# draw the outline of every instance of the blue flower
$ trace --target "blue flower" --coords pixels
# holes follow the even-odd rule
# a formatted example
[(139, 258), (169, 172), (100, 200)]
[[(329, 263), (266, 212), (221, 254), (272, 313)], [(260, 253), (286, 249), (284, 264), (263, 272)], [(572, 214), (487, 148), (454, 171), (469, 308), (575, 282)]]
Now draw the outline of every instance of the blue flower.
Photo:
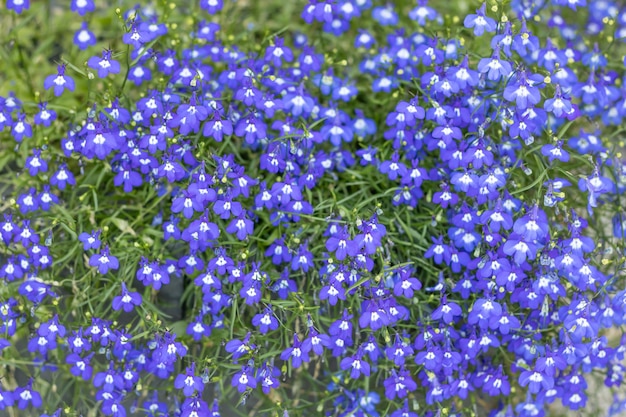
[(232, 386), (237, 388), (237, 389), (241, 394), (249, 388), (254, 389), (257, 385), (257, 381), (254, 374), (254, 368), (247, 366), (243, 366), (240, 371), (233, 375), (231, 383)]
[(30, 0), (7, 0), (6, 5), (7, 9), (15, 11), (17, 14), (21, 14), (24, 10), (28, 10), (30, 7)]
[(481, 36), (485, 31), (490, 32), (495, 32), (497, 24), (494, 19), (490, 18), (485, 15), (486, 3), (483, 3), (480, 8), (476, 10), (476, 14), (470, 14), (465, 17), (464, 22), (464, 26), (467, 28), (474, 28), (474, 36)]
[(291, 365), (295, 368), (299, 368), (303, 362), (309, 362), (309, 350), (306, 349), (310, 346), (303, 346), (298, 337), (296, 333), (294, 333), (293, 342), (292, 346), (287, 348), (281, 353), (280, 358), (286, 361), (291, 359)]
[(18, 409), (23, 410), (27, 408), (29, 404), (36, 408), (41, 407), (42, 403), (42, 399), (40, 393), (36, 391), (32, 388), (33, 380), (31, 378), (25, 386), (16, 388), (13, 394), (13, 398), (17, 403)]
[(179, 374), (176, 378), (174, 382), (174, 387), (177, 389), (183, 389), (183, 393), (187, 398), (191, 396), (197, 391), (200, 395), (204, 389), (204, 383), (202, 382), (202, 378), (195, 375), (195, 363), (192, 362), (191, 366), (187, 367), (184, 373)]
[(261, 334), (265, 334), (278, 328), (278, 321), (275, 316), (272, 309), (271, 305), (268, 305), (264, 310), (253, 317), (252, 322), (254, 326), (258, 327)]
[(59, 167), (55, 174), (54, 173), (50, 179), (50, 184), (57, 186), (60, 190), (64, 190), (68, 184), (72, 186), (76, 185), (76, 182), (74, 176), (65, 163), (61, 163)]
[(435, 20), (440, 17), (438, 12), (434, 9), (428, 6), (427, 5), (427, 0), (417, 0), (417, 7), (413, 8), (409, 13), (409, 18), (417, 22), (420, 26), (424, 26), (427, 20)]
[(80, 28), (75, 32), (73, 40), (74, 44), (81, 50), (85, 50), (91, 46), (94, 46), (97, 42), (95, 34), (89, 30), (87, 22), (82, 22)]
[(32, 128), (30, 124), (25, 121), (26, 114), (19, 112), (17, 114), (17, 119), (15, 120), (11, 130), (12, 136), (15, 141), (19, 143), (25, 138), (29, 138), (32, 137)]
[(99, 272), (102, 274), (106, 274), (110, 270), (115, 270), (119, 268), (119, 263), (118, 258), (110, 254), (109, 247), (105, 246), (99, 254), (94, 254), (90, 257), (89, 261), (89, 265), (93, 267), (97, 267)]
[(70, 7), (71, 11), (78, 13), (79, 15), (84, 16), (86, 13), (95, 11), (95, 5), (93, 0), (71, 0)]
[(121, 285), (122, 289), (122, 294), (113, 298), (112, 307), (115, 311), (122, 309), (126, 312), (130, 312), (137, 306), (141, 305), (142, 299), (140, 294), (136, 292), (132, 292), (128, 290), (124, 282), (123, 281)]
[(91, 57), (88, 61), (88, 66), (93, 69), (97, 71), (100, 78), (105, 78), (109, 73), (116, 74), (120, 72), (120, 65), (118, 61), (112, 59), (112, 51), (105, 49), (102, 53), (102, 57), (100, 58), (96, 56)]
[(46, 127), (49, 127), (53, 121), (57, 119), (57, 113), (53, 110), (47, 110), (47, 102), (40, 102), (39, 107), (40, 111), (35, 115), (34, 120), (35, 124), (42, 125)]
[(223, 0), (201, 0), (200, 3), (200, 7), (210, 14), (215, 14), (223, 9)]
[(477, 68), (480, 73), (486, 73), (487, 79), (494, 81), (498, 81), (502, 78), (508, 78), (512, 72), (511, 66), (509, 62), (505, 60), (501, 60), (500, 55), (500, 49), (498, 45), (492, 54), (491, 58), (484, 58), (480, 60)]
[(389, 5), (374, 8), (372, 11), (372, 17), (378, 22), (382, 25), (394, 26), (398, 24), (398, 15), (394, 10), (392, 4), (387, 4)]
[(66, 88), (70, 91), (74, 91), (75, 87), (74, 80), (69, 76), (65, 74), (66, 66), (67, 65), (63, 64), (58, 66), (58, 71), (57, 75), (51, 75), (46, 78), (44, 82), (44, 88), (47, 89), (54, 88), (54, 92), (55, 96), (60, 96)]

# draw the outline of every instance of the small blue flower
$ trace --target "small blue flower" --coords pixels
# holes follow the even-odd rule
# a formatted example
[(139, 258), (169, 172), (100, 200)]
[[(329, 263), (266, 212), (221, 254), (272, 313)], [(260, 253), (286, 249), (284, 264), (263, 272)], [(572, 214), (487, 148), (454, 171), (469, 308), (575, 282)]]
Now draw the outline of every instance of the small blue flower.
[(73, 40), (74, 44), (81, 50), (85, 50), (91, 46), (94, 46), (97, 42), (96, 36), (93, 32), (89, 30), (87, 22), (82, 22), (81, 27), (75, 32)]
[(254, 374), (255, 374), (254, 369), (249, 366), (243, 366), (241, 370), (234, 375), (232, 379), (231, 384), (234, 388), (235, 386), (241, 394), (249, 388), (254, 389), (257, 385), (257, 381)]
[(141, 305), (142, 299), (140, 294), (136, 292), (132, 292), (128, 290), (124, 282), (122, 282), (122, 294), (113, 298), (112, 307), (115, 311), (122, 309), (126, 312), (130, 312), (137, 306)]
[(470, 14), (464, 18), (464, 26), (467, 28), (474, 28), (474, 36), (481, 36), (485, 31), (490, 32), (495, 32), (497, 25), (495, 20), (486, 16), (485, 13), (486, 7), (486, 3), (483, 3), (480, 8), (476, 10), (476, 14)]
[(21, 14), (24, 10), (28, 10), (30, 7), (30, 0), (7, 0), (6, 5), (7, 9), (15, 11), (17, 14)]
[(99, 272), (102, 274), (106, 274), (110, 270), (115, 270), (119, 268), (119, 263), (118, 258), (110, 254), (109, 246), (105, 246), (101, 252), (102, 253), (92, 255), (89, 261), (89, 265), (93, 267), (97, 267)]
[(187, 367), (184, 373), (179, 374), (176, 378), (174, 382), (174, 387), (177, 389), (182, 389), (185, 396), (188, 397), (192, 396), (196, 391), (201, 394), (204, 389), (204, 384), (201, 377), (195, 375), (195, 363), (192, 363), (191, 366)]
[(223, 6), (223, 0), (200, 0), (200, 7), (206, 11), (208, 13), (212, 15), (215, 14), (221, 10), (222, 10)]
[(71, 11), (78, 13), (79, 15), (84, 16), (86, 13), (95, 11), (95, 5), (93, 0), (71, 0), (70, 7)]
[(97, 71), (100, 78), (105, 78), (109, 73), (116, 74), (120, 72), (120, 65), (118, 61), (112, 59), (112, 51), (105, 49), (102, 53), (102, 57), (100, 58), (96, 56), (90, 57), (87, 63), (89, 67)]
[(57, 75), (51, 75), (46, 78), (44, 82), (44, 88), (47, 89), (54, 88), (54, 92), (55, 96), (60, 96), (66, 88), (70, 91), (74, 91), (75, 87), (74, 80), (69, 76), (65, 74), (66, 68), (66, 64), (58, 65), (58, 71)]
[(78, 236), (78, 240), (83, 243), (83, 249), (86, 251), (91, 249), (98, 250), (101, 243), (100, 238), (101, 230), (95, 230), (90, 233), (83, 232)]

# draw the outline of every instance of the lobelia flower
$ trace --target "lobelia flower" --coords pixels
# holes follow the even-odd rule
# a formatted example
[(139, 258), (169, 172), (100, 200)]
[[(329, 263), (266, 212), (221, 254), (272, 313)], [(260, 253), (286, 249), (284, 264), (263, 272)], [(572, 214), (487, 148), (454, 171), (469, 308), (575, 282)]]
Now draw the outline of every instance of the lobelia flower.
[(293, 54), (290, 48), (284, 46), (284, 41), (281, 37), (276, 37), (271, 45), (266, 48), (265, 57), (265, 62), (272, 63), (275, 67), (279, 67), (282, 65), (282, 61), (290, 62), (293, 61)]
[(412, 276), (412, 272), (406, 268), (401, 268), (398, 272), (398, 278), (396, 283), (394, 286), (394, 295), (400, 297), (398, 296), (403, 296), (407, 298), (412, 298), (415, 291), (421, 290), (422, 286), (419, 280)]
[(29, 174), (32, 176), (36, 176), (39, 172), (46, 172), (48, 169), (48, 165), (46, 160), (41, 157), (41, 150), (37, 148), (33, 149), (33, 154), (26, 159), (25, 167), (28, 167)]
[(0, 278), (4, 278), (10, 282), (23, 277), (25, 272), (18, 261), (18, 258), (12, 255), (7, 258), (7, 259), (3, 265), (0, 265)]
[(278, 321), (273, 313), (272, 306), (268, 305), (264, 310), (264, 311), (255, 315), (252, 320), (252, 324), (260, 329), (261, 334), (265, 334), (278, 328)]
[(83, 232), (78, 236), (78, 240), (83, 244), (83, 249), (86, 251), (90, 249), (98, 250), (100, 247), (101, 242), (100, 239), (101, 230), (93, 230), (91, 233)]
[(200, 341), (204, 337), (208, 337), (211, 335), (212, 329), (210, 326), (206, 325), (203, 321), (203, 315), (198, 315), (195, 319), (191, 320), (188, 325), (186, 330), (187, 334), (191, 335), (196, 342)]
[(143, 404), (142, 403), (142, 408), (148, 412), (148, 417), (155, 417), (161, 414), (167, 414), (168, 408), (167, 404), (163, 402), (159, 401), (158, 391), (154, 390), (151, 398), (145, 400)]
[(237, 387), (237, 390), (241, 393), (245, 392), (249, 388), (254, 389), (257, 385), (257, 381), (254, 376), (255, 370), (249, 366), (243, 366), (240, 371), (235, 374), (232, 379), (231, 384), (233, 387)]
[(512, 72), (511, 64), (507, 61), (500, 58), (500, 48), (498, 44), (490, 58), (482, 58), (479, 62), (477, 68), (480, 73), (486, 74), (487, 79), (493, 81), (498, 81), (503, 78), (508, 78)]
[(362, 248), (365, 254), (370, 255), (376, 253), (377, 248), (381, 246), (382, 239), (386, 234), (386, 227), (378, 222), (377, 216), (374, 214), (370, 220), (362, 222), (359, 228), (360, 233), (355, 236), (353, 240), (353, 245), (348, 248), (348, 252), (352, 257), (357, 255)]
[(96, 56), (91, 57), (87, 62), (89, 67), (97, 71), (100, 78), (105, 78), (109, 73), (116, 74), (120, 72), (120, 65), (118, 61), (112, 59), (112, 50), (105, 49), (102, 53), (102, 57), (100, 58)]
[(83, 17), (86, 13), (95, 11), (95, 5), (93, 0), (72, 0), (70, 4), (70, 10), (77, 13)]
[(292, 346), (287, 348), (281, 353), (280, 358), (285, 361), (291, 359), (291, 365), (295, 368), (299, 368), (303, 362), (309, 362), (309, 350), (306, 349), (311, 347), (307, 346), (309, 345), (303, 346), (298, 337), (297, 333), (294, 333), (294, 341)]
[(491, 44), (492, 50), (497, 45), (499, 45), (506, 55), (510, 57), (511, 55), (511, 51), (510, 49), (513, 42), (512, 27), (511, 22), (508, 20), (505, 24), (503, 33), (498, 34), (492, 37)]
[(28, 138), (32, 137), (32, 128), (30, 124), (25, 121), (26, 114), (19, 112), (17, 114), (17, 119), (15, 120), (11, 130), (12, 136), (16, 142), (21, 143), (24, 138)]
[(225, 349), (227, 352), (232, 353), (233, 363), (237, 363), (238, 359), (243, 356), (255, 350), (256, 349), (256, 345), (250, 342), (251, 333), (249, 331), (243, 339), (244, 340), (234, 339), (230, 341), (226, 344)]
[(194, 133), (198, 133), (200, 128), (200, 123), (208, 117), (208, 110), (204, 105), (197, 103), (196, 93), (194, 92), (191, 97), (189, 104), (181, 104), (177, 109), (176, 113), (173, 118), (168, 121), (168, 126), (172, 128), (178, 127), (181, 135), (186, 135), (192, 132)]
[(191, 193), (186, 190), (184, 190), (173, 199), (171, 209), (173, 213), (178, 213), (182, 212), (185, 218), (190, 219), (194, 216), (194, 213), (198, 213), (204, 211), (204, 206), (201, 202), (197, 201)]
[(123, 281), (121, 285), (122, 289), (122, 294), (113, 298), (112, 307), (115, 311), (122, 309), (126, 312), (130, 312), (137, 306), (141, 305), (142, 301), (142, 298), (140, 294), (136, 292), (132, 292), (127, 289), (126, 285)]
[(462, 315), (462, 311), (460, 306), (453, 302), (448, 302), (446, 294), (442, 294), (441, 302), (439, 306), (433, 312), (431, 316), (432, 320), (443, 320), (444, 323), (449, 324), (455, 321), (455, 317), (458, 317)]
[[(189, 274), (193, 274), (195, 270), (202, 271), (205, 265), (203, 260), (197, 256), (197, 250), (191, 249), (190, 253), (185, 255), (178, 260), (177, 265), (182, 270), (183, 268), (185, 272)], [(167, 272), (171, 274), (170, 270)]]
[(353, 379), (357, 379), (362, 374), (366, 376), (370, 376), (370, 364), (363, 360), (363, 352), (360, 348), (355, 355), (351, 357), (347, 357), (341, 360), (340, 365), (341, 369), (345, 371), (350, 369), (350, 377)]
[(105, 159), (117, 146), (115, 138), (111, 132), (109, 131), (107, 127), (97, 123), (94, 130), (88, 133), (87, 135), (85, 144), (83, 148), (84, 153), (94, 153), (98, 159)]
[(65, 163), (59, 165), (58, 170), (51, 176), (50, 180), (50, 184), (56, 186), (61, 190), (65, 189), (67, 185), (73, 186), (77, 185), (74, 176)]
[(291, 264), (291, 269), (294, 271), (301, 270), (306, 273), (313, 265), (313, 255), (308, 249), (308, 242), (303, 243), (305, 244), (300, 245), (297, 252), (293, 258)]
[(524, 387), (528, 385), (528, 392), (536, 394), (542, 390), (547, 390), (551, 389), (554, 385), (554, 379), (546, 376), (539, 372), (533, 369), (524, 371), (520, 374), (519, 381), (520, 385)]
[(221, 113), (217, 111), (215, 111), (210, 119), (204, 124), (203, 131), (203, 135), (206, 137), (213, 137), (214, 140), (218, 142), (222, 142), (224, 136), (231, 136), (233, 133), (233, 126), (231, 121), (228, 117), (223, 117)]
[[(143, 179), (141, 174), (131, 169), (129, 163), (123, 163), (118, 167), (113, 170), (117, 173), (114, 178), (114, 185), (119, 188), (121, 185), (125, 193), (130, 193), (134, 188), (139, 187), (143, 184)], [(103, 157), (100, 159), (104, 159), (104, 155)]]
[[(203, 251), (212, 246), (214, 241), (220, 236), (220, 230), (215, 223), (209, 222), (208, 217), (208, 211), (205, 211), (201, 217), (190, 223), (188, 227), (182, 232), (181, 237), (183, 241), (188, 242), (191, 250), (198, 250)], [(210, 269), (214, 268), (210, 265), (214, 265), (217, 260), (221, 259), (220, 263), (225, 262), (222, 266), (217, 265), (222, 272), (219, 273), (224, 274), (228, 264), (227, 259), (220, 254), (218, 248), (218, 258), (209, 262)]]
[(394, 10), (392, 4), (388, 4), (385, 6), (377, 7), (372, 10), (372, 16), (376, 21), (382, 25), (390, 26), (394, 26), (398, 24), (398, 19), (399, 19), (397, 14)]
[(289, 249), (286, 245), (283, 238), (276, 239), (266, 250), (264, 255), (267, 257), (271, 257), (273, 264), (278, 266), (284, 263), (288, 263), (292, 260), (292, 255)]
[(376, 41), (374, 37), (366, 30), (362, 29), (358, 29), (358, 34), (355, 39), (354, 46), (357, 48), (361, 47), (364, 48), (370, 48), (375, 45)]
[(496, 30), (497, 24), (495, 20), (486, 16), (485, 13), (486, 7), (486, 3), (483, 3), (480, 8), (476, 10), (476, 14), (470, 14), (465, 17), (464, 22), (464, 26), (467, 28), (473, 28), (474, 36), (481, 36), (485, 32), (493, 32)]
[(325, 245), (327, 250), (330, 252), (335, 252), (335, 256), (339, 261), (343, 260), (347, 257), (348, 253), (348, 246), (351, 242), (350, 237), (347, 226), (343, 226), (341, 229), (328, 238)]
[(4, 216), (4, 221), (0, 222), (0, 235), (5, 244), (7, 245), (12, 241), (14, 237), (20, 233), (19, 228), (17, 224), (13, 222), (13, 215), (10, 213), (6, 213), (2, 215)]
[(436, 10), (432, 8), (427, 5), (427, 0), (417, 0), (417, 7), (413, 8), (409, 13), (409, 18), (417, 22), (420, 26), (424, 26), (427, 20), (435, 20), (439, 18), (439, 14)]
[(504, 91), (503, 96), (507, 101), (515, 101), (518, 109), (524, 110), (534, 105), (538, 104), (541, 99), (540, 89), (536, 85), (543, 82), (543, 77), (539, 74), (531, 74), (529, 77), (523, 69), (518, 74), (516, 78), (511, 80), (511, 81)]
[(509, 395), (511, 388), (508, 379), (507, 375), (503, 373), (502, 366), (499, 366), (494, 374), (486, 373), (485, 378), (483, 382), (483, 391), (486, 391), (489, 395), (493, 396), (504, 395)]
[(500, 319), (502, 315), (502, 306), (497, 302), (492, 299), (480, 298), (474, 304), (468, 316), (468, 324), (478, 324), (481, 329), (486, 329), (493, 323), (497, 323)]
[(242, 212), (238, 217), (233, 219), (227, 227), (226, 231), (231, 234), (235, 234), (239, 240), (245, 240), (247, 236), (252, 234), (254, 230), (254, 224), (252, 220), (250, 220), (245, 212)]
[(417, 385), (410, 375), (409, 371), (403, 367), (398, 371), (392, 368), (390, 377), (384, 380), (383, 384), (384, 386), (387, 399), (392, 400), (396, 398), (396, 396), (401, 399), (407, 397), (408, 393), (417, 389)]
[(30, 7), (30, 0), (7, 0), (6, 5), (7, 9), (15, 11), (17, 14), (21, 14), (24, 10), (28, 10)]
[(405, 399), (403, 406), (403, 407), (398, 409), (391, 414), (390, 417), (418, 417), (420, 416), (416, 413), (409, 410), (408, 401)]
[(30, 220), (24, 219), (21, 226), (21, 231), (18, 233), (16, 233), (13, 241), (16, 243), (19, 243), (26, 248), (28, 248), (33, 244), (39, 243), (39, 236), (30, 226)]
[(95, 34), (89, 30), (87, 22), (82, 22), (80, 28), (76, 31), (74, 35), (73, 42), (80, 50), (85, 50), (91, 46), (94, 46), (97, 42)]
[(99, 272), (102, 274), (106, 274), (110, 270), (115, 270), (119, 268), (119, 262), (116, 256), (111, 255), (109, 249), (108, 245), (105, 245), (100, 254), (95, 254), (91, 256), (89, 261), (89, 265), (93, 267), (97, 267)]
[(141, 30), (137, 24), (138, 23), (134, 23), (131, 28), (128, 32), (124, 34), (122, 38), (124, 43), (132, 46), (137, 49), (141, 48), (145, 42), (149, 42), (150, 35), (145, 30)]
[(394, 344), (385, 349), (385, 353), (388, 359), (394, 362), (395, 366), (403, 366), (407, 357), (413, 355), (414, 351), (413, 349), (407, 341), (400, 337), (400, 335), (396, 334)]
[(132, 67), (128, 75), (128, 80), (132, 81), (138, 86), (152, 79), (152, 73), (149, 67), (139, 64)]
[(318, 0), (313, 0), (312, 5), (310, 1), (303, 10), (301, 17), (305, 20), (306, 23), (311, 24), (315, 20), (322, 22), (330, 23), (333, 19), (333, 13), (338, 12), (338, 5), (334, 2), (327, 0), (320, 1)]
[(549, 162), (552, 163), (555, 159), (564, 162), (569, 162), (570, 156), (568, 152), (562, 149), (563, 141), (559, 140), (554, 144), (549, 144), (543, 145), (541, 149), (541, 153), (548, 158)]
[(65, 74), (66, 68), (66, 64), (62, 64), (57, 67), (58, 71), (57, 75), (51, 75), (46, 78), (44, 82), (44, 88), (47, 90), (54, 87), (54, 92), (55, 96), (60, 96), (66, 88), (70, 91), (74, 91), (75, 87), (74, 80), (69, 76)]
[(528, 31), (525, 19), (522, 19), (522, 23), (520, 31), (515, 35), (513, 37), (512, 47), (520, 56), (524, 57), (533, 52), (539, 50), (539, 39)]
[(102, 372), (97, 373), (94, 378), (93, 385), (96, 387), (102, 387), (103, 392), (112, 393), (117, 389), (123, 389), (124, 382), (122, 377), (119, 372), (115, 369), (113, 360), (111, 361), (107, 370)]
[(399, 156), (398, 152), (394, 152), (392, 156), (391, 161), (385, 161), (380, 164), (379, 169), (381, 173), (387, 174), (388, 178), (393, 181), (399, 177), (401, 178), (407, 175), (408, 170), (403, 162), (399, 162)]
[(309, 333), (307, 337), (302, 343), (303, 349), (307, 351), (311, 351), (319, 356), (322, 355), (325, 347), (327, 348), (331, 345), (331, 341), (327, 334), (321, 334), (312, 326), (312, 321), (308, 320), (310, 325), (309, 326)]
[(22, 410), (27, 408), (30, 403), (35, 409), (41, 407), (42, 403), (42, 399), (40, 393), (32, 389), (33, 379), (31, 378), (25, 386), (16, 388), (13, 394), (13, 397), (16, 402), (19, 409)]
[(201, 0), (200, 3), (200, 7), (208, 13), (212, 15), (222, 10), (223, 6), (223, 0)]
[[(180, 408), (180, 417), (186, 417), (205, 416), (214, 415), (209, 408), (206, 402), (205, 402), (198, 397), (198, 395), (193, 395), (195, 396), (186, 398)], [(217, 410), (217, 404), (214, 404), (213, 410)], [(219, 417), (219, 413), (217, 413), (217, 417)]]
[(294, 280), (290, 279), (290, 275), (289, 271), (286, 267), (281, 274), (280, 278), (272, 285), (271, 290), (276, 293), (280, 299), (286, 299), (289, 297), (289, 293), (296, 292), (297, 290), (297, 285)]
[(557, 84), (555, 88), (555, 93), (554, 98), (548, 99), (544, 102), (544, 109), (549, 112), (552, 112), (556, 117), (560, 117), (565, 116), (572, 111), (573, 105), (567, 96), (561, 93), (561, 86)]
[(53, 110), (47, 110), (47, 102), (40, 102), (39, 107), (40, 111), (35, 115), (34, 120), (35, 124), (44, 126), (49, 127), (53, 121), (57, 119), (57, 113)]
[(277, 389), (280, 385), (278, 378), (281, 374), (279, 369), (264, 362), (257, 374), (258, 382), (261, 384), (262, 390), (265, 394), (269, 394), (272, 389)]
[(177, 376), (174, 382), (174, 387), (177, 389), (182, 389), (185, 396), (188, 397), (192, 396), (196, 391), (201, 394), (204, 389), (204, 384), (201, 377), (195, 376), (195, 363), (192, 362), (191, 366), (187, 367), (185, 373), (182, 373)]

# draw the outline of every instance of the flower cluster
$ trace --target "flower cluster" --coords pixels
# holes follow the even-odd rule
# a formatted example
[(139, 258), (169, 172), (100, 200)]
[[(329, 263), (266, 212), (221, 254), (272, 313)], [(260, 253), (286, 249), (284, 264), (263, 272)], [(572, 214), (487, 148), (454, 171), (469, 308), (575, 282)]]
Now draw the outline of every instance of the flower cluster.
[[(244, 31), (233, 17), (269, 13), (258, 6), (223, 0), (202, 0), (193, 4), (136, 5), (112, 14), (91, 0), (75, 0), (60, 14), (80, 21), (57, 47), (62, 50), (45, 74), (24, 78), (0, 99), (0, 150), (11, 158), (0, 161), (3, 194), (0, 228), (0, 351), (4, 362), (20, 368), (0, 382), (0, 407), (59, 415), (87, 414), (94, 405), (106, 416), (217, 416), (248, 407), (272, 415), (295, 415), (303, 409), (327, 416), (406, 416), (475, 415), (475, 398), (488, 398), (483, 415), (542, 416), (555, 401), (574, 411), (590, 404), (587, 377), (600, 373), (609, 389), (624, 387), (626, 340), (614, 331), (626, 324), (625, 217), (620, 198), (626, 183), (622, 122), (626, 115), (626, 47), (626, 8), (613, 0), (549, 0), (476, 3), (463, 17), (452, 7), (419, 0), (411, 6), (368, 0), (313, 0), (298, 3), (301, 21), (278, 29), (251, 21)], [(6, 0), (7, 22), (16, 44), (5, 60), (10, 67), (42, 71), (23, 61), (25, 52), (43, 42), (22, 19), (39, 19), (38, 8), (27, 1)], [(88, 395), (78, 398), (45, 390), (49, 374)]]

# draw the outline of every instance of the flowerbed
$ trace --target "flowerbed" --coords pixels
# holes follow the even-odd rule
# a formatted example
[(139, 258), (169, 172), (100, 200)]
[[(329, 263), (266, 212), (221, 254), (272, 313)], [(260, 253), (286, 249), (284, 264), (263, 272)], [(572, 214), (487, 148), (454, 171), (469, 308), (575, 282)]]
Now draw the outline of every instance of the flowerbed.
[[(224, 1), (119, 3), (119, 9), (82, 0), (62, 4), (9, 0), (1, 11), (0, 116), (0, 273), (1, 363), (0, 408), (11, 415), (286, 416), (543, 416), (556, 404), (568, 410), (591, 410), (598, 403), (587, 389), (590, 374), (618, 393), (625, 373), (623, 326), (626, 320), (623, 194), (626, 184), (624, 148), (626, 9), (619, 2), (584, 0), (386, 3), (368, 0), (265, 2)], [(624, 410), (624, 399), (616, 395), (609, 414)]]

